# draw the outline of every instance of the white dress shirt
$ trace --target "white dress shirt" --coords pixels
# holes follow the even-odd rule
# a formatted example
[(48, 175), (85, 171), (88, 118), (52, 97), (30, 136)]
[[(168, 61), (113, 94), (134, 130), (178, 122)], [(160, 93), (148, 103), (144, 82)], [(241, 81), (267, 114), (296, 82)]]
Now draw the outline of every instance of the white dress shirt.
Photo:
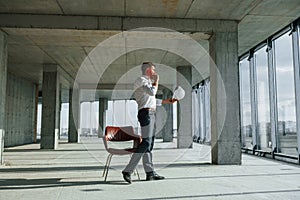
[(157, 92), (158, 86), (154, 86), (152, 85), (153, 83), (149, 77), (145, 75), (144, 75), (136, 79), (134, 86), (134, 94), (136, 101), (138, 105), (138, 110), (142, 109), (143, 108), (150, 108), (155, 110), (156, 108), (156, 106), (161, 106), (162, 102), (162, 100), (156, 99), (155, 96)]

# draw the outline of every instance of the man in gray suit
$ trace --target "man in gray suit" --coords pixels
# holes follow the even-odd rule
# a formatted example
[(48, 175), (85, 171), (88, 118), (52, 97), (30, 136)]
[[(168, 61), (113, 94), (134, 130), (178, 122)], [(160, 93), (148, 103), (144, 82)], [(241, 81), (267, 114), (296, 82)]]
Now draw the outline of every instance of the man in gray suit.
[(161, 100), (154, 98), (157, 92), (159, 80), (159, 76), (155, 71), (155, 65), (150, 62), (144, 62), (141, 67), (143, 75), (136, 80), (134, 86), (135, 91), (134, 94), (136, 101), (138, 105), (138, 119), (141, 126), (142, 141), (137, 148), (131, 159), (129, 163), (126, 167), (122, 172), (124, 180), (130, 184), (131, 182), (131, 175), (134, 170), (137, 166), (141, 158), (143, 158), (143, 163), (144, 169), (146, 173), (146, 181), (155, 180), (161, 180), (165, 178), (157, 174), (154, 170), (152, 159), (152, 151), (154, 143), (155, 133), (155, 116), (156, 106), (163, 104), (171, 104), (177, 101), (176, 99), (171, 99)]

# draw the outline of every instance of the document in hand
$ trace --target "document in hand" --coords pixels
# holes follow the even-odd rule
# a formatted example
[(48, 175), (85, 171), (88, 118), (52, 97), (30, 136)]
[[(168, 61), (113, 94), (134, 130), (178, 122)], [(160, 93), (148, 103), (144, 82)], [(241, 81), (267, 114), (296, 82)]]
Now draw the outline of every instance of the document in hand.
[(174, 99), (180, 100), (184, 98), (185, 94), (185, 92), (181, 86), (177, 86), (174, 91), (173, 96)]

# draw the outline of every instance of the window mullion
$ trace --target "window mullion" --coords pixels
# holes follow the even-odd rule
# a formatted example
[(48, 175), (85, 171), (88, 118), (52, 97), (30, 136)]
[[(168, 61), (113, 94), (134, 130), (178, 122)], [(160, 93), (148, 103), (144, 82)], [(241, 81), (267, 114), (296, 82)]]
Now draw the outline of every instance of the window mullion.
[(257, 132), (258, 134), (257, 127), (258, 122), (257, 111), (257, 98), (256, 75), (256, 71), (254, 61), (253, 52), (251, 52), (250, 59), (250, 82), (251, 106), (251, 111), (252, 129), (252, 133), (253, 147), (253, 151), (257, 149), (258, 149), (258, 143), (259, 145), (258, 138)]
[(272, 150), (272, 154), (274, 158), (274, 152), (278, 152), (278, 124), (277, 103), (276, 84), (276, 74), (274, 62), (274, 50), (273, 46), (274, 46), (272, 41), (268, 41), (267, 53), (268, 57), (268, 62), (269, 78), (269, 82), (270, 108), (270, 118), (271, 132)]
[(300, 62), (299, 43), (299, 31), (296, 29), (299, 29), (299, 25), (292, 33), (293, 54), (294, 76), (295, 88), (295, 92), (296, 112), (296, 117), (297, 137), (298, 155), (298, 161), (300, 164)]

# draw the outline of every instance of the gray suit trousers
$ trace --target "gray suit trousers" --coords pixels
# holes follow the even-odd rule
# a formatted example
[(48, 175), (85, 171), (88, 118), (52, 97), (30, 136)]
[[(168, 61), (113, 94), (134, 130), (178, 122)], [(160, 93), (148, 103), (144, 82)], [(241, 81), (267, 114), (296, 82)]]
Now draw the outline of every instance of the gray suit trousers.
[(141, 110), (143, 111), (139, 111), (139, 113), (138, 118), (141, 125), (142, 142), (138, 146), (136, 151), (132, 156), (129, 163), (123, 171), (124, 172), (132, 173), (134, 171), (138, 164), (138, 163), (142, 157), (143, 159), (143, 163), (144, 169), (147, 174), (150, 174), (154, 172), (154, 169), (152, 161), (152, 152), (154, 144), (155, 132), (155, 112), (147, 110)]

